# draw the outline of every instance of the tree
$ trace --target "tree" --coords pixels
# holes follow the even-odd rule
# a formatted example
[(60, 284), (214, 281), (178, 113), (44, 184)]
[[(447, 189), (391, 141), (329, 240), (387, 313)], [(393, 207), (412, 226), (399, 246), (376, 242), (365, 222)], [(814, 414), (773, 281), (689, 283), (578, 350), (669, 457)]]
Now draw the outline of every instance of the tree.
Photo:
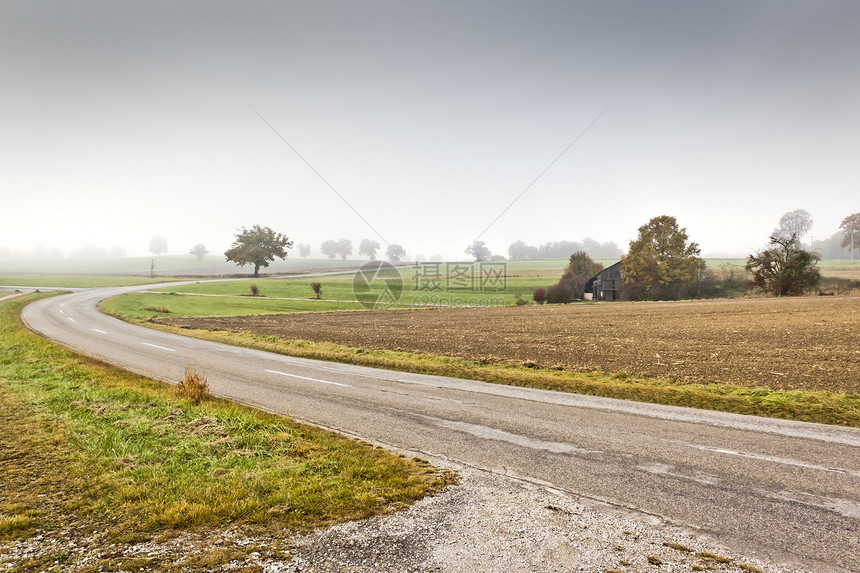
[(779, 227), (774, 231), (773, 236), (784, 238), (795, 236), (798, 241), (812, 228), (812, 219), (811, 215), (807, 210), (799, 209), (784, 214), (779, 221)]
[(207, 253), (208, 255), (208, 251), (203, 244), (196, 244), (188, 253), (194, 255), (200, 262)]
[(538, 258), (538, 250), (536, 247), (525, 244), (521, 239), (511, 244), (508, 249), (509, 258), (513, 260), (533, 259)]
[(640, 227), (638, 238), (630, 242), (628, 254), (621, 257), (621, 271), (624, 278), (625, 295), (632, 299), (662, 300), (679, 298), (684, 288), (694, 287), (705, 268), (705, 262), (700, 256), (700, 249), (697, 243), (689, 242), (685, 228), (679, 228), (676, 219), (670, 216), (660, 216), (650, 220), (648, 224)]
[(590, 279), (604, 268), (602, 264), (595, 261), (583, 251), (578, 251), (570, 256), (569, 263), (565, 270), (560, 282), (567, 283), (570, 287), (573, 293), (574, 299), (583, 299), (585, 285)]
[(303, 258), (307, 258), (310, 254), (310, 245), (308, 244), (301, 244), (301, 243), (297, 245), (299, 251), (299, 255)]
[(321, 253), (327, 256), (331, 259), (334, 259), (338, 254), (338, 245), (336, 241), (332, 240), (327, 240), (322, 243), (320, 247)]
[(401, 245), (397, 244), (390, 244), (386, 251), (386, 256), (389, 261), (394, 262), (398, 262), (406, 255), (406, 251)]
[(533, 300), (539, 304), (544, 304), (547, 294), (547, 290), (543, 288), (539, 288), (534, 291), (532, 296)]
[(339, 239), (336, 243), (336, 250), (338, 255), (341, 256), (342, 260), (346, 260), (349, 255), (351, 254), (353, 249), (351, 240), (347, 239)]
[(150, 239), (149, 244), (149, 251), (155, 255), (159, 255), (167, 252), (167, 241), (164, 237), (160, 236), (155, 236)]
[(547, 303), (568, 303), (578, 299), (583, 299), (585, 285), (588, 280), (603, 269), (603, 265), (594, 261), (583, 251), (579, 251), (570, 256), (569, 263), (565, 269), (561, 278), (557, 284), (552, 286), (547, 289), (545, 298)]
[(751, 283), (765, 292), (778, 296), (796, 296), (817, 285), (820, 279), (820, 275), (817, 264), (820, 259), (819, 255), (800, 248), (796, 236), (787, 237), (770, 236), (770, 243), (771, 247), (748, 257), (746, 268), (752, 275)]
[(311, 282), (310, 285), (312, 289), (315, 294), (316, 299), (321, 299), (322, 283), (320, 282)]
[(235, 239), (231, 247), (224, 254), (227, 261), (232, 261), (241, 266), (251, 263), (254, 267), (254, 277), (259, 277), (259, 267), (267, 267), (276, 258), (286, 259), (287, 255), (286, 249), (292, 248), (293, 244), (285, 235), (277, 233), (270, 228), (255, 225), (249, 229), (242, 227), (241, 231), (235, 235)]
[(465, 249), (465, 253), (475, 257), (475, 261), (485, 261), (490, 259), (492, 255), (490, 250), (485, 245), (485, 241), (475, 241)]
[(841, 247), (848, 247), (850, 250), (850, 254), (852, 262), (854, 261), (854, 250), (860, 247), (860, 242), (855, 237), (855, 233), (860, 232), (860, 211), (844, 218), (839, 227), (843, 232), (843, 238), (841, 242)]
[(579, 242), (562, 240), (564, 241), (558, 241), (545, 243), (539, 246), (538, 251), (538, 256), (541, 258), (567, 258), (572, 253), (582, 250), (582, 247)]
[(376, 241), (368, 239), (363, 239), (360, 244), (358, 252), (358, 256), (367, 256), (372, 261), (376, 260), (376, 253), (380, 247), (380, 244)]

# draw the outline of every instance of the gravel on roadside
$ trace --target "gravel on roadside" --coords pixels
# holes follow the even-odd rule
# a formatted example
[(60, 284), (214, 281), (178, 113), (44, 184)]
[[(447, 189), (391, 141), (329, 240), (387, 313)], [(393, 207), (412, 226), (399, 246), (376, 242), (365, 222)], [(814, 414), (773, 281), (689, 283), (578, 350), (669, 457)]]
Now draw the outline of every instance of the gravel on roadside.
[(805, 570), (771, 564), (753, 555), (740, 553), (696, 532), (670, 525), (658, 518), (588, 500), (577, 499), (550, 486), (436, 460), (430, 460), (458, 471), (461, 482), (436, 496), (424, 498), (406, 510), (356, 522), (350, 522), (283, 539), (262, 537), (235, 527), (215, 531), (184, 533), (151, 541), (125, 544), (106, 542), (103, 533), (66, 531), (40, 532), (24, 540), (0, 542), (0, 571), (42, 570), (47, 571), (253, 571), (271, 573), (481, 572), (502, 571), (509, 573), (683, 571), (757, 571), (785, 573)]

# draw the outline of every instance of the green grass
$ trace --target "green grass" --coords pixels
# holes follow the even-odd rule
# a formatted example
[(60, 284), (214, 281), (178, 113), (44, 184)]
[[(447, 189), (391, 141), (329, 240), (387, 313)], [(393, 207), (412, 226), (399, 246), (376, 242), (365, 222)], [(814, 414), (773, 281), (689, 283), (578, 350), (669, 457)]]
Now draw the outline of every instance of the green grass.
[(209, 297), (174, 294), (133, 293), (114, 297), (103, 302), (99, 307), (105, 312), (130, 321), (145, 321), (157, 316), (229, 316), (307, 312), (319, 312), (349, 310), (365, 310), (359, 303), (343, 303), (326, 301), (300, 300), (285, 300), (250, 297)]
[(165, 531), (230, 526), (255, 527), (273, 536), (330, 523), (364, 517), (403, 506), (443, 486), (451, 478), (418, 460), (409, 460), (357, 441), (219, 399), (207, 399), (198, 404), (176, 398), (169, 385), (90, 360), (47, 342), (25, 329), (17, 318), (21, 307), (35, 296), (0, 302), (0, 458), (0, 539), (27, 536), (37, 529), (50, 530), (69, 527), (107, 530), (115, 541), (145, 539)]
[[(513, 305), (518, 294), (530, 302), (532, 292), (539, 287), (547, 287), (557, 282), (560, 272), (551, 277), (541, 276), (508, 276), (504, 289), (482, 287), (477, 275), (472, 288), (448, 288), (443, 276), (440, 288), (416, 279), (415, 271), (410, 268), (399, 269), (402, 291), (399, 302), (404, 305), (422, 304), (450, 306), (455, 305), (506, 306)], [(313, 278), (248, 279), (219, 282), (203, 282), (175, 287), (155, 288), (160, 292), (172, 292), (192, 294), (210, 294), (234, 296), (248, 296), (251, 285), (256, 285), (263, 296), (269, 298), (292, 298), (309, 299), (315, 296), (310, 285), (312, 280), (322, 283), (322, 299), (333, 301), (353, 301), (357, 298), (353, 290), (353, 274)], [(385, 287), (384, 278), (372, 282), (373, 292), (381, 292)]]
[(321, 282), (323, 286), (322, 291), (322, 300), (338, 300), (355, 301), (352, 285), (352, 274), (348, 278), (328, 277), (293, 279), (288, 278), (280, 279), (260, 278), (213, 282), (203, 282), (173, 287), (154, 289), (160, 292), (170, 292), (200, 294), (209, 294), (233, 296), (246, 296), (250, 294), (250, 285), (257, 285), (262, 296), (272, 298), (288, 298), (313, 299), (315, 295), (310, 285), (312, 281)]
[[(464, 285), (456, 280), (454, 270), (458, 265), (445, 263), (429, 264), (420, 267), (406, 266), (382, 275), (373, 284), (374, 293), (384, 289), (383, 280), (395, 277), (399, 274), (402, 290), (399, 301), (402, 305), (481, 306), (507, 306), (516, 304), (517, 296), (530, 303), (532, 294), (537, 288), (546, 288), (557, 283), (568, 261), (564, 259), (541, 259), (524, 261), (504, 261), (507, 277), (501, 286), (481, 280), (481, 268), (479, 263), (463, 263), (468, 279)], [(310, 298), (314, 296), (310, 284), (312, 280), (322, 282), (322, 299), (348, 301), (355, 300), (353, 289), (353, 274), (313, 278), (264, 278), (217, 282), (205, 282), (156, 290), (195, 294), (212, 294), (238, 296), (249, 294), (251, 285), (256, 285), (265, 297)], [(716, 269), (725, 264), (744, 266), (740, 259), (712, 259), (708, 264)], [(423, 279), (421, 269), (438, 269), (441, 273), (438, 283)], [(618, 259), (600, 259), (605, 266), (615, 263)]]

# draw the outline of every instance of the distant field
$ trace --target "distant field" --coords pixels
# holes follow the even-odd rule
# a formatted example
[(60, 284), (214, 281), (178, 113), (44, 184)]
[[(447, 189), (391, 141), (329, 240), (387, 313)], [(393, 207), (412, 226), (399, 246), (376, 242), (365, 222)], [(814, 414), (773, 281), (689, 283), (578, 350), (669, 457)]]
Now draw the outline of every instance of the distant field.
[[(58, 275), (63, 274), (86, 275), (137, 275), (148, 278), (152, 272), (157, 276), (170, 276), (185, 275), (198, 276), (231, 274), (242, 275), (251, 275), (254, 269), (248, 266), (240, 267), (230, 262), (226, 262), (222, 255), (209, 255), (199, 261), (192, 255), (165, 255), (146, 257), (127, 257), (104, 259), (93, 259), (27, 260), (29, 259), (0, 260), (0, 275), (19, 274), (45, 274)], [(290, 256), (286, 260), (273, 262), (270, 267), (261, 269), (261, 273), (272, 274), (325, 271), (354, 268), (366, 262), (356, 260), (306, 259)]]
[(48, 275), (23, 274), (19, 275), (0, 275), (0, 285), (22, 286), (29, 287), (53, 287), (76, 288), (126, 286), (164, 282), (165, 278), (157, 278), (126, 276), (80, 275)]

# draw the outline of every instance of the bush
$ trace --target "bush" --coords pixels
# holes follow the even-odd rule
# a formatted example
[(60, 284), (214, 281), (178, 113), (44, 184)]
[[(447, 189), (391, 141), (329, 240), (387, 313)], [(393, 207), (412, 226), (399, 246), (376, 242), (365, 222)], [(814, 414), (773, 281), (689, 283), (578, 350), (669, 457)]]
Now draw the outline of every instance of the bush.
[(546, 294), (545, 298), (547, 303), (556, 304), (570, 303), (574, 300), (575, 296), (574, 290), (570, 283), (564, 281), (550, 287), (546, 290)]
[(770, 242), (771, 247), (748, 257), (746, 268), (751, 274), (751, 280), (752, 284), (767, 293), (777, 296), (797, 296), (817, 286), (820, 281), (820, 273), (817, 267), (820, 256), (816, 253), (802, 250), (794, 234), (789, 238), (784, 238), (772, 236)]
[(260, 296), (260, 292), (259, 289), (256, 284), (251, 284), (250, 286), (251, 296)]
[(532, 296), (533, 300), (539, 304), (543, 304), (545, 302), (547, 293), (546, 289), (542, 288), (539, 288), (534, 291)]
[(321, 294), (322, 284), (319, 282), (311, 282), (310, 285), (314, 293), (315, 293), (316, 299), (320, 299), (321, 298)]
[(208, 382), (206, 376), (190, 366), (186, 366), (184, 376), (179, 382), (175, 390), (176, 395), (182, 398), (190, 400), (197, 404), (209, 396), (209, 391)]

